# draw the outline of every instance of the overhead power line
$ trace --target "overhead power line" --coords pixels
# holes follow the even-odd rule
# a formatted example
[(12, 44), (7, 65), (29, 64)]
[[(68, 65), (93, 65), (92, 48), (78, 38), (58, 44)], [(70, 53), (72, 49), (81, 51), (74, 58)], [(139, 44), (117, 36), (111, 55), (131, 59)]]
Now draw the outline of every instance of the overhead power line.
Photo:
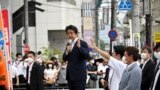
[[(95, 10), (93, 11), (97, 10), (94, 8), (90, 9), (86, 9), (76, 8), (67, 7), (55, 5), (45, 4), (47, 3), (41, 3), (42, 5), (54, 7), (61, 8), (69, 9), (76, 10)], [(105, 7), (110, 9), (112, 8), (110, 7)]]

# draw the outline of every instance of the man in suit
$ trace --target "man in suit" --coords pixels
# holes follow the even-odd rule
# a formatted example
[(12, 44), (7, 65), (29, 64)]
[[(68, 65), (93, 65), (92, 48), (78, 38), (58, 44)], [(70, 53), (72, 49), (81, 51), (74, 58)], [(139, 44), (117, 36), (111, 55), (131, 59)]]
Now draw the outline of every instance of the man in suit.
[(130, 46), (128, 47), (126, 47), (125, 52), (124, 54), (126, 58), (126, 62), (128, 66), (127, 67), (124, 71), (122, 75), (122, 76), (119, 86), (119, 90), (141, 90), (141, 87), (140, 89), (142, 75), (140, 67), (138, 66), (136, 62), (137, 60), (138, 53), (138, 49), (134, 47)]
[(71, 25), (67, 26), (65, 30), (67, 35), (69, 39), (69, 43), (67, 44), (66, 49), (63, 55), (63, 60), (66, 61), (66, 60), (68, 61), (67, 70), (67, 75), (66, 77), (68, 82), (69, 88), (71, 90), (85, 90), (86, 80), (87, 76), (86, 63), (86, 59), (88, 58), (89, 54), (89, 49), (87, 43), (82, 40), (81, 41), (78, 37), (78, 30), (75, 26)]
[(27, 90), (44, 90), (43, 79), (43, 71), (41, 66), (37, 61), (36, 63), (35, 52), (31, 51), (28, 53), (28, 58), (25, 60), (28, 62), (29, 66), (27, 68)]
[(141, 57), (144, 61), (144, 63), (140, 65), (140, 66), (142, 70), (142, 79), (141, 86), (141, 90), (149, 90), (152, 80), (154, 72), (155, 67), (156, 65), (151, 59), (151, 49), (149, 47), (145, 47), (143, 48), (142, 49)]
[(155, 49), (154, 55), (157, 60), (156, 66), (154, 72), (154, 74), (151, 86), (151, 90), (159, 90), (160, 88), (160, 43), (159, 43), (155, 46), (154, 51)]

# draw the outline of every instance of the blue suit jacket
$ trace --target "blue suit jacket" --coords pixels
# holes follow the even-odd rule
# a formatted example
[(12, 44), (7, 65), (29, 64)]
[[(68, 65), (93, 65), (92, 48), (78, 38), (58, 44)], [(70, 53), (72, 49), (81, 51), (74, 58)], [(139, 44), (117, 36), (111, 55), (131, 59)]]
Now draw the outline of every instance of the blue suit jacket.
[(70, 81), (79, 81), (86, 80), (87, 76), (86, 63), (86, 59), (88, 58), (89, 54), (89, 49), (87, 43), (81, 40), (80, 41), (81, 46), (79, 49), (77, 46), (77, 41), (75, 44), (73, 48), (71, 53), (67, 54), (66, 53), (66, 49), (63, 55), (63, 60), (66, 61), (66, 60), (68, 61), (67, 70), (67, 74), (66, 79)]

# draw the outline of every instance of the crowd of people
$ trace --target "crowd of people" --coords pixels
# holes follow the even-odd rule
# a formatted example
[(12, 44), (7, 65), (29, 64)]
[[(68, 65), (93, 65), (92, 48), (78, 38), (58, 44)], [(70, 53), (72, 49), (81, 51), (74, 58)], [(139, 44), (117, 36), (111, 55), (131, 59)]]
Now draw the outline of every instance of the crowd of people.
[[(113, 51), (112, 55), (105, 51), (99, 49), (93, 41), (92, 40), (93, 46), (92, 44), (92, 48), (102, 55), (103, 59), (102, 61), (103, 67), (102, 71), (101, 69), (101, 74), (104, 74), (105, 76), (99, 79), (100, 85), (98, 86), (105, 88), (105, 90), (159, 90), (160, 88), (160, 69), (159, 71), (160, 65), (160, 44), (156, 44), (156, 45), (154, 48), (154, 50), (152, 50), (148, 47), (143, 47), (140, 54), (139, 50), (135, 47), (133, 46), (129, 46), (125, 47), (122, 45), (118, 45), (113, 47)], [(98, 69), (102, 66), (99, 65), (97, 70), (93, 67), (92, 69), (88, 68), (88, 72), (91, 78), (92, 76), (90, 71), (92, 71), (92, 75), (93, 74), (99, 75), (100, 73)], [(91, 60), (90, 63), (91, 66), (93, 66), (93, 60)], [(154, 51), (153, 53), (151, 52)]]
[[(46, 62), (44, 61), (40, 51), (36, 56), (35, 52), (31, 51), (25, 56), (23, 58), (21, 53), (17, 53), (15, 62), (13, 62), (11, 68), (12, 72), (13, 83), (17, 86), (21, 84), (27, 84), (27, 90), (44, 90), (44, 84), (52, 88), (56, 88), (56, 84), (63, 84), (68, 85), (69, 90), (85, 90), (86, 86), (93, 88), (103, 88), (106, 90), (159, 90), (160, 88), (160, 44), (156, 44), (153, 51), (150, 47), (143, 47), (140, 53), (135, 46), (128, 46), (118, 45), (113, 47), (113, 52), (111, 53), (104, 51), (97, 47), (95, 42), (92, 40), (90, 47), (99, 53), (103, 57), (100, 59), (94, 59), (89, 53), (89, 48), (86, 42), (82, 40), (78, 37), (78, 29), (72, 25), (68, 25), (65, 30), (69, 40), (67, 44), (62, 59), (64, 60), (60, 63), (54, 56)], [(97, 87), (97, 82), (99, 82), (99, 87)]]
[[(44, 87), (42, 86), (46, 85), (46, 87), (55, 88), (56, 88), (58, 84), (66, 85), (67, 84), (66, 77), (66, 68), (67, 62), (61, 62), (55, 57), (53, 57), (49, 60), (45, 60), (39, 51), (37, 55), (36, 56), (35, 52), (31, 51), (26, 55), (24, 57), (21, 53), (17, 53), (16, 56), (16, 60), (13, 61), (10, 67), (11, 71), (12, 81), (15, 88), (17, 88), (23, 85), (27, 85), (28, 90), (44, 90)], [(36, 86), (37, 85), (39, 86)]]
[[(88, 58), (88, 62), (86, 59), (87, 73), (87, 80), (86, 85), (88, 85), (90, 89), (91, 88), (104, 88), (107, 90), (125, 90), (126, 87), (126, 90), (148, 90), (152, 87), (155, 88), (150, 90), (154, 90), (158, 90), (158, 86), (156, 85), (155, 78), (158, 83), (159, 77), (158, 79), (156, 75), (157, 69), (155, 70), (156, 66), (158, 68), (160, 56), (159, 57), (158, 51), (160, 48), (160, 44), (156, 44), (158, 45), (155, 48), (154, 57), (156, 58), (152, 59), (152, 53), (150, 48), (146, 47), (142, 48), (141, 53), (142, 51), (141, 55), (138, 54), (138, 50), (134, 47), (129, 47), (125, 48), (123, 45), (114, 46), (114, 51), (111, 57), (109, 53), (108, 53), (99, 49), (98, 47), (94, 46), (93, 48), (99, 52), (103, 57), (104, 58), (99, 59), (95, 59), (91, 57)], [(33, 58), (36, 58), (35, 61), (39, 67), (39, 74), (35, 73), (35, 77), (37, 77), (41, 75), (43, 84), (45, 84), (49, 87), (56, 88), (57, 83), (58, 84), (62, 84), (67, 85), (66, 77), (66, 73), (67, 61), (62, 61), (61, 63), (56, 59), (58, 58), (53, 57), (49, 60), (45, 62), (43, 58), (40, 54), (41, 54), (40, 51), (37, 55), (32, 51), (30, 51), (31, 55), (26, 56), (22, 56), (22, 54), (17, 52), (16, 56), (16, 60), (12, 62), (11, 68), (11, 72), (13, 84), (18, 87), (19, 85), (24, 84), (30, 83), (27, 79), (27, 67), (31, 65), (30, 63), (34, 60), (29, 60), (34, 57), (31, 56), (36, 56)], [(99, 87), (97, 87), (97, 82), (99, 82)], [(36, 81), (34, 77), (33, 80), (37, 82), (39, 81)]]

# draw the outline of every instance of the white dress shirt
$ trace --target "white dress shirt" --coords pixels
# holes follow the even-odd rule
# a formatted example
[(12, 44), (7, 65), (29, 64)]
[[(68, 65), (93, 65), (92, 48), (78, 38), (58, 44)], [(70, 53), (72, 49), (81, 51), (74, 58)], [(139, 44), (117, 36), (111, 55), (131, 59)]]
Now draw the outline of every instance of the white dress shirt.
[(131, 67), (133, 66), (131, 65), (133, 65), (137, 62), (134, 62), (130, 64), (127, 66), (127, 69)]
[(20, 75), (19, 74), (17, 68), (15, 66), (11, 65), (11, 68), (10, 73), (12, 77), (13, 78), (17, 78), (15, 77)]
[(146, 64), (150, 59), (146, 60), (143, 64), (142, 69), (143, 70)]
[(78, 39), (78, 37), (74, 39), (72, 43), (72, 50), (74, 46)]
[[(105, 70), (109, 67), (107, 65), (103, 65), (101, 62), (98, 67), (97, 71), (100, 72), (102, 71), (104, 73), (107, 71)], [(101, 75), (102, 78), (106, 77), (105, 76), (105, 74)]]
[[(74, 39), (71, 44), (72, 50), (74, 46), (78, 39), (78, 37)], [(66, 55), (68, 55), (67, 50), (66, 53), (65, 51)]]
[(45, 74), (47, 79), (54, 79), (52, 78), (56, 77), (57, 71), (57, 69), (45, 69), (44, 71), (44, 75)]
[(16, 67), (19, 74), (20, 75), (24, 75), (22, 76), (26, 77), (27, 63), (23, 61), (15, 61), (17, 62), (13, 63), (13, 66)]
[(142, 64), (138, 61), (136, 61), (137, 65), (140, 66)]
[(31, 73), (34, 62), (29, 65), (29, 66), (28, 79), (28, 84), (30, 84), (30, 81)]
[[(159, 64), (159, 68), (156, 74), (155, 79), (154, 81), (152, 90), (156, 90), (155, 89), (159, 75), (160, 75), (160, 66)], [(160, 63), (160, 62), (159, 61), (159, 63)], [(157, 65), (158, 65), (158, 64), (157, 63)]]
[(110, 66), (110, 69), (108, 81), (109, 89), (112, 90), (118, 90), (119, 88), (119, 84), (123, 73), (126, 68), (127, 65), (123, 62), (119, 60), (118, 60), (115, 58), (111, 56), (109, 62), (108, 61), (108, 66)]

